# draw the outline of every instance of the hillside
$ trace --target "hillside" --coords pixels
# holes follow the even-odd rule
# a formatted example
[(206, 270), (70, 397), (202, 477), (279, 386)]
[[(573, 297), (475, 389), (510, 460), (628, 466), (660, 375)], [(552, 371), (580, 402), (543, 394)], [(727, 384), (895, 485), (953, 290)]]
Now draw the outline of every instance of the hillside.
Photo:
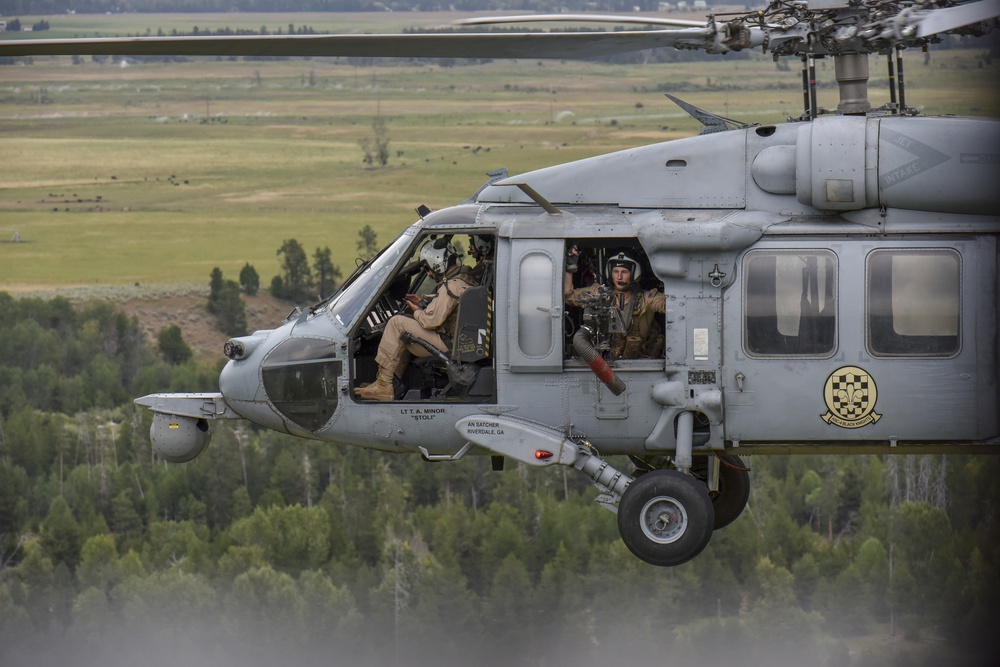
[[(119, 308), (129, 315), (136, 317), (150, 345), (155, 347), (158, 332), (171, 324), (177, 324), (181, 329), (183, 338), (195, 353), (196, 360), (203, 363), (214, 363), (222, 358), (222, 346), (229, 337), (218, 329), (214, 317), (206, 310), (206, 297), (201, 294), (192, 294), (130, 299), (119, 304)], [(253, 297), (244, 295), (249, 331), (277, 328), (293, 306), (287, 302), (276, 299), (264, 291)]]
[[(8, 292), (16, 298), (34, 298), (47, 299), (63, 296), (80, 309), (101, 302), (112, 303), (116, 309), (136, 318), (148, 344), (155, 350), (158, 333), (166, 326), (177, 324), (181, 329), (184, 340), (192, 348), (197, 362), (212, 364), (222, 359), (222, 346), (229, 337), (217, 328), (215, 318), (206, 310), (208, 287), (189, 284), (165, 285), (138, 285), (50, 286), (39, 285), (2, 287), (0, 291)], [(262, 329), (272, 329), (280, 325), (294, 306), (288, 302), (271, 297), (265, 289), (254, 296), (243, 295), (249, 332)]]

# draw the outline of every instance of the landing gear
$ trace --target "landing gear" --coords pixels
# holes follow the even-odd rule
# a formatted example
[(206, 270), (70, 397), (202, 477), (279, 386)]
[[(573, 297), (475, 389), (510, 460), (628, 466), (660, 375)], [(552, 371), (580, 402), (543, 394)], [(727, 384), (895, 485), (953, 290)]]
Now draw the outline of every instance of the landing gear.
[[(749, 470), (740, 458), (724, 454), (713, 454), (708, 456), (702, 455), (694, 456), (691, 468), (691, 475), (707, 485), (709, 478), (709, 466), (714, 464), (713, 457), (718, 458), (719, 464), (717, 491), (708, 491), (715, 511), (714, 531), (727, 526), (738, 518), (748, 503), (750, 491)], [(673, 461), (667, 456), (646, 457), (630, 456), (630, 460), (637, 467), (633, 475), (638, 478), (658, 469), (673, 469)]]
[[(749, 499), (750, 489), (749, 471), (738, 457), (716, 454), (719, 460), (719, 469), (718, 490), (709, 492), (715, 512), (714, 530), (720, 529), (730, 524), (741, 514)], [(708, 465), (712, 464), (711, 457), (695, 457), (691, 471), (694, 476), (704, 481), (708, 480)]]
[(622, 540), (633, 554), (648, 563), (659, 566), (672, 566), (679, 565), (697, 556), (709, 542), (715, 521), (713, 504), (703, 483), (692, 477), (674, 470), (653, 470), (634, 480), (623, 494), (619, 504), (618, 525)]
[[(630, 456), (637, 467), (636, 475), (630, 476), (603, 459), (589, 442), (566, 435), (561, 429), (513, 417), (484, 414), (464, 417), (457, 422), (455, 428), (470, 443), (490, 452), (495, 456), (504, 456), (530, 466), (562, 465), (572, 467), (591, 479), (601, 492), (596, 501), (616, 513), (619, 533), (627, 548), (641, 560), (657, 566), (676, 566), (691, 560), (707, 546), (716, 523), (715, 510), (705, 482), (689, 473), (695, 469), (691, 454), (687, 455), (689, 472), (661, 468), (675, 463), (665, 455)], [(713, 467), (704, 466), (706, 477), (715, 480), (714, 460), (701, 455), (702, 463), (711, 462)], [(742, 509), (745, 498), (736, 504)]]

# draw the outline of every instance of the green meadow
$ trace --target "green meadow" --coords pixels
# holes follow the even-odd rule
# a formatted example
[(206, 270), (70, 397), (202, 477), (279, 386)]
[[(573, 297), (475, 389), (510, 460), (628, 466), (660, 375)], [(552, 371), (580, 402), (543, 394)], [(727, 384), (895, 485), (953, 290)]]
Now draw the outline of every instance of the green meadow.
[[(198, 59), (182, 63), (116, 64), (66, 58), (35, 58), (32, 63), (0, 67), (0, 241), (18, 234), (22, 243), (0, 243), (0, 290), (26, 291), (103, 284), (206, 283), (213, 266), (235, 279), (244, 262), (254, 264), (265, 283), (278, 272), (277, 248), (288, 238), (297, 238), (309, 252), (328, 245), (345, 275), (353, 268), (359, 230), (370, 224), (384, 245), (415, 219), (420, 203), (436, 209), (466, 200), (498, 166), (515, 173), (637, 145), (697, 134), (698, 125), (661, 95), (665, 90), (705, 109), (746, 122), (775, 123), (800, 114), (802, 97), (796, 60), (783, 72), (767, 57), (756, 54), (748, 59), (638, 66), (527, 60), (451, 66), (386, 60), (377, 65), (357, 66), (343, 59), (260, 61)], [(458, 14), (364, 15), (249, 15), (174, 16), (154, 15), (48, 17), (51, 37), (135, 34), (210, 25), (237, 27), (308, 25), (318, 30), (394, 32), (408, 26), (445, 24)], [(906, 53), (907, 101), (925, 112), (1000, 116), (996, 65), (988, 62), (983, 48)], [(388, 165), (374, 168), (364, 164), (360, 141), (373, 138), (372, 121), (385, 118), (390, 141)], [(881, 58), (873, 58), (870, 97), (876, 106), (888, 101)], [(819, 78), (832, 84), (819, 92), (822, 106), (837, 106), (832, 63), (820, 62)]]

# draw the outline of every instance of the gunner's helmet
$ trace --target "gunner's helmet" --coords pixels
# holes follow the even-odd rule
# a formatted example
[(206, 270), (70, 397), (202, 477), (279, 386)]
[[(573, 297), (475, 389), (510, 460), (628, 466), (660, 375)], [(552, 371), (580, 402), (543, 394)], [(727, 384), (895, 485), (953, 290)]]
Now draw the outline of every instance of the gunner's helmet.
[(476, 234), (471, 236), (472, 244), (481, 257), (487, 257), (493, 252), (494, 246), (494, 238), (490, 235)]
[(612, 269), (618, 267), (622, 267), (628, 269), (631, 274), (631, 280), (633, 283), (637, 282), (641, 274), (641, 266), (639, 262), (624, 252), (624, 251), (620, 251), (608, 257), (605, 267), (605, 276), (610, 281)]

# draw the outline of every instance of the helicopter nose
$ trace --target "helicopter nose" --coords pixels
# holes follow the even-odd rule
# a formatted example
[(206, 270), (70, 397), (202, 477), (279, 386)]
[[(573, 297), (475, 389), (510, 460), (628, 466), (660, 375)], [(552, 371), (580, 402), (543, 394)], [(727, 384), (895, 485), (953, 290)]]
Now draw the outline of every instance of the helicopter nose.
[(230, 360), (223, 369), (219, 377), (220, 390), (229, 402), (245, 402), (257, 400), (260, 391), (259, 368), (269, 346), (264, 344), (273, 331), (257, 331), (252, 335), (234, 338), (227, 341), (224, 346), (224, 353)]
[(338, 381), (343, 371), (343, 360), (338, 358), (336, 341), (312, 336), (296, 336), (279, 329), (270, 338), (265, 334), (258, 340), (258, 335), (230, 340), (226, 345), (227, 355), (231, 358), (220, 374), (220, 390), (231, 408), (245, 418), (271, 428), (286, 429), (288, 422), (307, 431), (314, 431), (326, 424), (335, 412), (339, 402)]
[(258, 384), (256, 366), (250, 364), (231, 361), (225, 365), (220, 374), (219, 381), (220, 391), (229, 403), (253, 401), (257, 394)]

